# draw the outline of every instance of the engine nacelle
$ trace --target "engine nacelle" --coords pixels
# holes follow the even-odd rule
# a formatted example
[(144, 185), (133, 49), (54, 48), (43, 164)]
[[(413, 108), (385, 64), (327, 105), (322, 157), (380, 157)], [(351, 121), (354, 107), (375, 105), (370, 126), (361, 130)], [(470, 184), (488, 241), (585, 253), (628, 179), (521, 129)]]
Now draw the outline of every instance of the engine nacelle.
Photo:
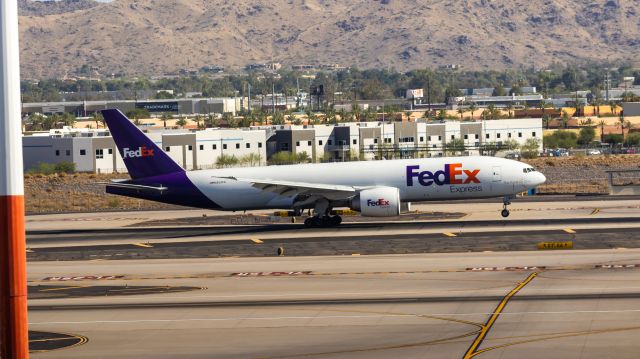
[(400, 215), (401, 204), (400, 199), (399, 189), (394, 187), (377, 187), (375, 188), (367, 189), (362, 191), (351, 200), (350, 207), (351, 208), (360, 212), (362, 216), (377, 217), (388, 217)]

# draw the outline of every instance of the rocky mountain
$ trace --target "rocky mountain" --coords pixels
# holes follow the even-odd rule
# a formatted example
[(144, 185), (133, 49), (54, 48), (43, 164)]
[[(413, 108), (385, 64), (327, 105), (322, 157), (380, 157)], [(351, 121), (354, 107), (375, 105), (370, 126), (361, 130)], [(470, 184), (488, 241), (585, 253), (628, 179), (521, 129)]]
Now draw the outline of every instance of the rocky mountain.
[[(79, 7), (53, 13), (22, 12), (20, 22), (22, 77), (39, 78), (72, 74), (84, 65), (97, 66), (101, 73), (158, 74), (174, 72), (180, 69), (215, 65), (239, 69), (249, 63), (280, 62), (286, 65), (336, 63), (349, 66), (407, 69), (456, 64), (468, 69), (482, 69), (527, 66), (541, 67), (554, 62), (633, 59), (640, 49), (640, 0), (286, 0), (116, 0), (109, 3), (92, 3), (87, 8)], [(84, 1), (65, 1), (71, 4)]]
[(46, 1), (28, 0), (18, 0), (19, 11), (20, 15), (29, 16), (43, 16), (70, 12), (87, 9), (98, 5), (98, 2), (91, 0), (57, 0), (59, 1), (51, 0)]

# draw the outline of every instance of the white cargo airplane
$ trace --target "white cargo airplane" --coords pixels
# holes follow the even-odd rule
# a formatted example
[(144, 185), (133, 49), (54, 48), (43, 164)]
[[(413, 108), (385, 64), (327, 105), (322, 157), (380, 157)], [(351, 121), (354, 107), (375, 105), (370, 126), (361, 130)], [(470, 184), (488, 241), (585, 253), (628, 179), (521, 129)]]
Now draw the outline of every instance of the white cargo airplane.
[(364, 216), (384, 217), (400, 215), (401, 203), (440, 200), (460, 200), (482, 198), (503, 197), (502, 217), (509, 216), (508, 206), (516, 194), (538, 186), (546, 181), (545, 176), (527, 164), (501, 158), (477, 156), (349, 162), (185, 171), (136, 127), (131, 121), (118, 110), (112, 109), (101, 111), (132, 179), (110, 182), (105, 189), (108, 193), (192, 207), (230, 211), (269, 209), (288, 209), (299, 215), (306, 209), (313, 209), (315, 214), (304, 221), (307, 227), (331, 226), (341, 224), (341, 216), (331, 216), (331, 209), (338, 207), (348, 207), (359, 212)]

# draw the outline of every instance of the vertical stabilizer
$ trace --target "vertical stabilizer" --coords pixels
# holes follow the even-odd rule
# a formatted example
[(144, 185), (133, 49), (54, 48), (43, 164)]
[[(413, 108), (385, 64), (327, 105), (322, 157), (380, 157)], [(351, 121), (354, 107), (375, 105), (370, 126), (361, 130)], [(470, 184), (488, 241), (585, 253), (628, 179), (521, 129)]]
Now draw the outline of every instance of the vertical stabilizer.
[(124, 161), (126, 168), (133, 179), (151, 177), (167, 174), (181, 172), (185, 171), (164, 152), (120, 111), (116, 109), (108, 109), (102, 111), (103, 116), (120, 154)]

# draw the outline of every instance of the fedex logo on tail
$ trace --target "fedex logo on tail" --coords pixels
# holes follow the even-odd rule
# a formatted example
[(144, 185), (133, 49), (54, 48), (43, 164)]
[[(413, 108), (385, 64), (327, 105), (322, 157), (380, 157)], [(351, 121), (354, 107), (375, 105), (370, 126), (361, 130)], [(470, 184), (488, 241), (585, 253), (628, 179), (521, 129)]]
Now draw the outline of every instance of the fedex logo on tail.
[(154, 151), (153, 149), (149, 149), (145, 146), (141, 147), (137, 148), (139, 149), (134, 149), (124, 148), (123, 151), (123, 158), (131, 158), (150, 157), (154, 156)]
[(381, 199), (374, 200), (368, 199), (367, 202), (367, 206), (369, 207), (388, 206), (389, 206), (390, 202), (390, 201), (380, 198)]
[(451, 164), (445, 164), (444, 169), (433, 172), (429, 171), (420, 171), (420, 166), (418, 165), (406, 166), (406, 176), (407, 186), (414, 186), (414, 179), (417, 179), (418, 183), (423, 186), (429, 186), (434, 184), (439, 186), (453, 184), (463, 184), (480, 183), (480, 181), (477, 177), (480, 171), (479, 169), (469, 170), (463, 169), (461, 163), (455, 163)]

